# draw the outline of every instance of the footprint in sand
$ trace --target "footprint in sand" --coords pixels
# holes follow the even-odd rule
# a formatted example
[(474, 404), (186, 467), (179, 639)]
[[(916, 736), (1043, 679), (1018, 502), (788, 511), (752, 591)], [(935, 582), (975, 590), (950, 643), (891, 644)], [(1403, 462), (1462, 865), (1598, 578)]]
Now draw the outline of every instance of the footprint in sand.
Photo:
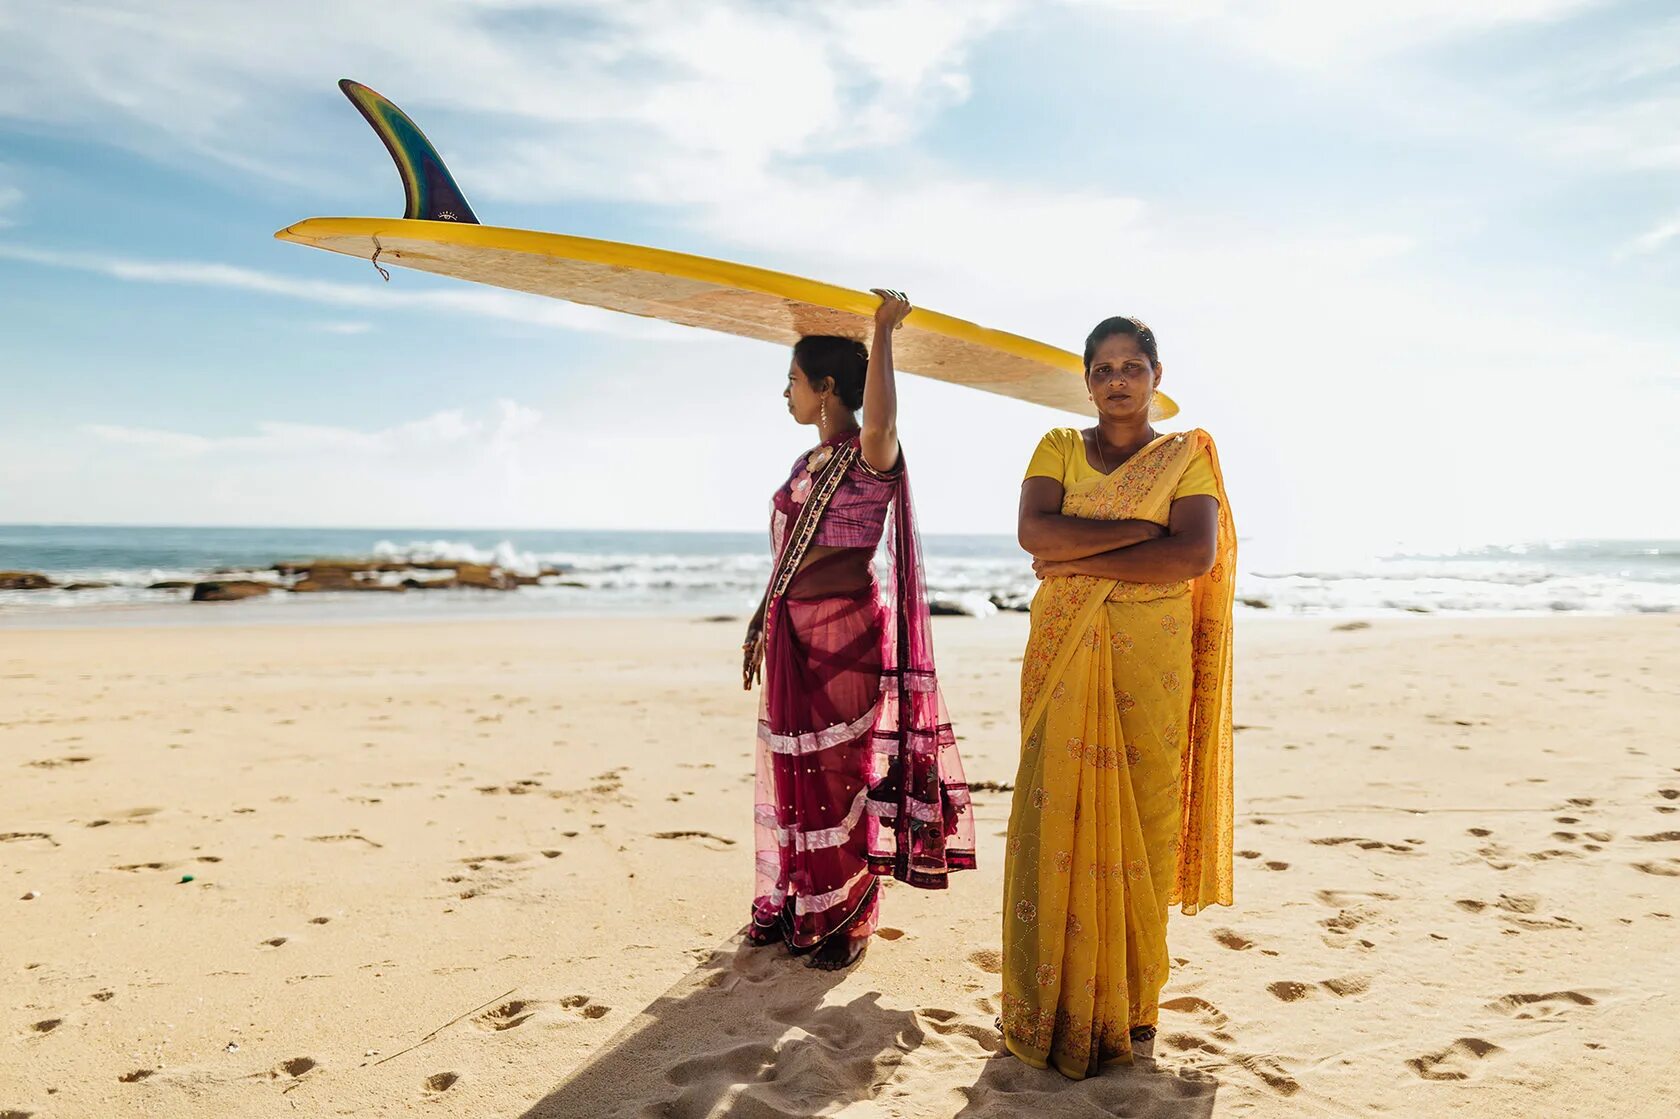
[(1504, 1052), (1501, 1047), (1485, 1039), (1470, 1037), (1458, 1039), (1442, 1050), (1410, 1059), (1405, 1063), (1423, 1079), (1435, 1081), (1472, 1080), (1479, 1071), (1480, 1062), (1491, 1056)]
[(118, 1077), (119, 1081), (123, 1083), (138, 1083), (154, 1075), (157, 1070), (146, 1068), (141, 1068), (122, 1075)]
[(590, 996), (580, 994), (563, 997), (557, 1003), (564, 1008), (574, 1010), (583, 1017), (589, 1019), (599, 1019), (610, 1012), (610, 1007), (594, 1002)]
[(483, 869), (483, 863), (492, 862), (507, 865), (517, 864), (529, 861), (531, 856), (527, 854), (514, 853), (516, 854), (499, 854), (464, 857), (460, 861), (474, 871)]
[(92, 993), (90, 997), (98, 1001), (109, 1001), (114, 998), (114, 992), (110, 990), (103, 990)]
[(521, 779), (510, 784), (501, 786), (493, 785), (476, 787), (476, 791), (485, 794), (527, 795), (542, 785), (541, 781), (534, 779)]
[(1408, 854), (1416, 854), (1415, 845), (1422, 841), (1410, 841), (1412, 845), (1401, 844), (1361, 837), (1339, 836), (1310, 839), (1311, 844), (1323, 846), (1339, 846), (1351, 844), (1363, 850), (1383, 850), (1391, 853)]
[(1490, 908), (1496, 911), (1496, 915), (1509, 926), (1504, 932), (1514, 934), (1525, 930), (1538, 931), (1578, 930), (1581, 926), (1565, 915), (1538, 916), (1540, 898), (1535, 895), (1502, 895), (1495, 902), (1489, 902), (1473, 899), (1459, 899), (1454, 904), (1461, 910), (1472, 913), (1479, 913)]
[(342, 833), (338, 834), (320, 835), (306, 837), (309, 842), (340, 842), (357, 841), (367, 844), (373, 848), (382, 848), (383, 844), (357, 833)]
[(1516, 855), (1505, 845), (1496, 842), (1487, 844), (1477, 849), (1476, 852), (1489, 868), (1499, 871), (1509, 870), (1518, 865)]
[(457, 897), (463, 900), (484, 895), (516, 883), (521, 875), (528, 874), (531, 868), (519, 865), (531, 861), (533, 856), (524, 853), (466, 856), (459, 861), (472, 871), (482, 873), (476, 881), (466, 875), (458, 874), (447, 876), (444, 881), (451, 884), (470, 883), (466, 888), (458, 892)]
[(67, 757), (42, 759), (25, 763), (26, 766), (34, 768), (56, 768), (89, 762), (93, 759), (88, 756), (65, 756)]
[(679, 830), (653, 833), (653, 838), (666, 840), (695, 839), (703, 841), (714, 850), (723, 850), (736, 844), (736, 840), (705, 831), (693, 830)]
[(1376, 901), (1393, 901), (1397, 896), (1389, 893), (1325, 890), (1316, 892), (1319, 903), (1338, 909), (1337, 915), (1318, 922), (1326, 931), (1324, 942), (1328, 947), (1343, 948), (1354, 945), (1367, 949), (1375, 948), (1373, 941), (1352, 936), (1355, 930), (1381, 917), (1381, 910), (1361, 899)]
[(967, 957), (969, 962), (984, 972), (991, 974), (1001, 974), (1001, 951), (989, 948), (975, 951)]
[(46, 1034), (51, 1032), (63, 1025), (63, 1019), (59, 1018), (53, 1018), (32, 1023), (31, 1030), (38, 1034)]
[(0, 834), (0, 842), (44, 841), (54, 846), (60, 846), (50, 834), (43, 832), (8, 832)]
[(881, 927), (876, 930), (874, 935), (879, 938), (888, 941), (895, 941), (902, 938), (905, 934), (903, 930), (891, 927)]
[(1598, 1000), (1582, 992), (1568, 990), (1545, 993), (1516, 993), (1507, 995), (1488, 1005), (1488, 1009), (1520, 1020), (1555, 1018), (1576, 1007), (1597, 1005)]
[(1300, 1084), (1287, 1072), (1276, 1058), (1266, 1055), (1245, 1053), (1227, 1048), (1236, 1039), (1223, 1028), (1228, 1024), (1228, 1017), (1214, 1005), (1196, 996), (1181, 996), (1161, 1003), (1160, 1010), (1173, 1014), (1194, 1015), (1208, 1032), (1208, 1037), (1185, 1031), (1167, 1031), (1164, 1025), (1161, 1041), (1170, 1048), (1183, 1052), (1198, 1050), (1217, 1055), (1257, 1077), (1273, 1091), (1281, 1096), (1292, 1096), (1300, 1090)]
[(272, 937), (261, 942), (263, 946), (277, 948), (288, 942), (288, 938), (283, 936)]
[(1267, 986), (1266, 990), (1281, 1001), (1292, 1002), (1303, 1000), (1325, 991), (1339, 998), (1352, 997), (1366, 993), (1371, 988), (1371, 977), (1364, 975), (1354, 975), (1321, 981), (1315, 984), (1287, 981), (1275, 982)]
[(1221, 1028), (1228, 1022), (1228, 1017), (1213, 1004), (1197, 996), (1180, 996), (1159, 1004), (1160, 1009), (1179, 1014), (1193, 1014), (1200, 1018), (1205, 1025)]
[(451, 1072), (440, 1072), (427, 1077), (423, 1083), (424, 1091), (431, 1093), (440, 1093), (446, 1091), (458, 1082), (460, 1078), (458, 1074)]
[(1658, 862), (1649, 862), (1629, 864), (1635, 869), (1647, 874), (1664, 877), (1680, 877), (1680, 858), (1671, 858)]
[(1001, 1054), (1005, 1049), (999, 1032), (989, 1025), (962, 1021), (958, 1012), (943, 1008), (920, 1008), (914, 1013), (927, 1022), (929, 1030), (942, 1036), (961, 1036), (973, 1041), (984, 1051), (991, 1054)]
[(492, 1032), (499, 1032), (518, 1027), (530, 1019), (535, 1014), (535, 1003), (519, 1000), (512, 1000), (479, 1014), (472, 1019), (473, 1023), (480, 1028)]
[(1227, 929), (1219, 929), (1214, 931), (1213, 936), (1214, 940), (1223, 947), (1233, 950), (1245, 950), (1253, 947), (1253, 942), (1245, 938), (1233, 930)]
[[(664, 1070), (664, 1079), (676, 1087), (687, 1087), (719, 1080), (737, 1086), (774, 1080), (778, 1074), (776, 1047), (770, 1044), (748, 1043), (686, 1059)], [(792, 1114), (783, 1110), (771, 1114)]]

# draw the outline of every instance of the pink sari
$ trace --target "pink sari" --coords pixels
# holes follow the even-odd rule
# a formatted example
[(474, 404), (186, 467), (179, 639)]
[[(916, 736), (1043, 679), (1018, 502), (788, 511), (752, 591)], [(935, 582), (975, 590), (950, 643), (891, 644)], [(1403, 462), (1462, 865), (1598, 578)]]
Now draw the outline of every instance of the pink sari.
[[(855, 433), (827, 441), (828, 457), (802, 456), (773, 503), (774, 566), (765, 613), (766, 653), (757, 751), (755, 896), (749, 938), (761, 944), (780, 937), (795, 951), (809, 951), (837, 933), (860, 938), (875, 931), (878, 911), (877, 876), (891, 876), (921, 888), (945, 888), (948, 872), (975, 867), (973, 817), (959, 754), (937, 682), (919, 547), (905, 470), (882, 476), (863, 463)], [(802, 571), (799, 566), (819, 535), (866, 547), (879, 533), (888, 512), (890, 571), (878, 582), (850, 593), (802, 596), (800, 585), (844, 554), (820, 558)]]

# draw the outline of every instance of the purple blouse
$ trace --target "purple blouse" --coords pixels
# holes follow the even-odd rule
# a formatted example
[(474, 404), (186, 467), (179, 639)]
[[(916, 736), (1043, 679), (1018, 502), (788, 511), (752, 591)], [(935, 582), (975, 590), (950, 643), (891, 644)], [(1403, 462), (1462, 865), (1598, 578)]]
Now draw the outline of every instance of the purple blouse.
[[(812, 541), (812, 546), (876, 549), (882, 537), (889, 504), (897, 490), (902, 464), (890, 474), (883, 474), (870, 468), (860, 457), (846, 475), (829, 503)], [(772, 502), (772, 533), (775, 552), (780, 555), (787, 527), (810, 492), (813, 481), (812, 462), (818, 471), (827, 457), (817, 460), (825, 448), (839, 449), (850, 436), (841, 436), (799, 457), (794, 464), (787, 483), (775, 492)]]

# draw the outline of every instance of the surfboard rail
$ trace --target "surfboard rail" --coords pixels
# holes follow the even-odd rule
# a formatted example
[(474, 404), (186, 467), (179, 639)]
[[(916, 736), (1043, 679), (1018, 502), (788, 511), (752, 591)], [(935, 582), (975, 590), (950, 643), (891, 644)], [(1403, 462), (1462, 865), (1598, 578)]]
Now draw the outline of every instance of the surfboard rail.
[[(276, 238), (367, 260), (378, 252), (380, 262), (682, 324), (785, 344), (811, 333), (836, 333), (866, 339), (879, 298), (875, 294), (759, 267), (657, 248), (557, 233), (477, 224), (376, 217), (314, 217), (276, 232)], [(916, 306), (895, 343), (895, 355), (903, 370), (1072, 412), (1090, 413), (1080, 356), (1042, 342)], [(1157, 417), (1164, 419), (1178, 410), (1170, 398), (1158, 393)], [(944, 339), (948, 346), (915, 340)]]

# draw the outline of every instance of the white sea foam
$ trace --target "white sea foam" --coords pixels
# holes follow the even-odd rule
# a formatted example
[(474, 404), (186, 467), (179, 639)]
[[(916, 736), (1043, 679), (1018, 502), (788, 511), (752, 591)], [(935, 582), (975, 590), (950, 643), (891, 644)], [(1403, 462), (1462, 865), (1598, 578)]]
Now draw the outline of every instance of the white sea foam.
[[(752, 536), (690, 537), (631, 533), (536, 533), (470, 540), (449, 536), (410, 539), (367, 535), (348, 549), (338, 537), (322, 540), (315, 551), (297, 551), (295, 542), (241, 542), (242, 557), (224, 560), (219, 538), (188, 542), (203, 565), (121, 564), (120, 549), (101, 541), (101, 564), (75, 563), (78, 553), (55, 539), (52, 554), (70, 561), (29, 566), (6, 555), (0, 568), (43, 571), (59, 582), (104, 582), (112, 585), (100, 590), (0, 591), (0, 610), (176, 601), (188, 592), (149, 589), (156, 583), (211, 578), (276, 578), (253, 554), (295, 560), (310, 554), (395, 562), (453, 561), (497, 566), (529, 576), (551, 567), (564, 572), (558, 580), (510, 593), (492, 607), (483, 591), (456, 591), (385, 597), (392, 611), (426, 599), (426, 610), (473, 609), (597, 612), (741, 612), (756, 604), (770, 573), (769, 549)], [(1295, 567), (1241, 565), (1236, 588), (1244, 608), (1288, 615), (1376, 615), (1402, 612), (1496, 614), (1680, 612), (1680, 545), (1666, 540), (1501, 546), (1440, 555), (1397, 557)], [(1007, 538), (931, 538), (924, 541), (929, 598), (959, 612), (981, 615), (1027, 603), (1037, 586), (1028, 560)], [(1264, 559), (1264, 549), (1245, 546), (1245, 554)]]

